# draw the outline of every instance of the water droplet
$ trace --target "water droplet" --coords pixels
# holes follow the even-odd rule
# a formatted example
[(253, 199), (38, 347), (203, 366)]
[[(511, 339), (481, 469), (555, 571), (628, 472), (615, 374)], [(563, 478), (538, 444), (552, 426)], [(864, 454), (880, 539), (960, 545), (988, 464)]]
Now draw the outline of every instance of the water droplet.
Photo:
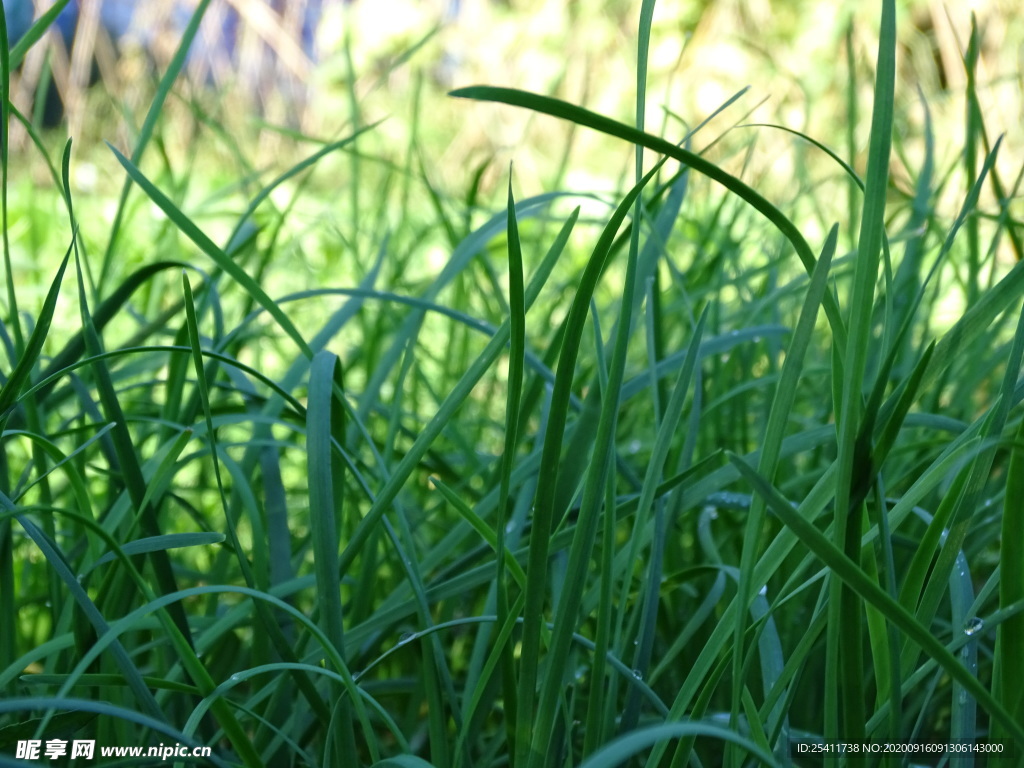
[(574, 678), (578, 682), (582, 681), (585, 677), (588, 671), (587, 667), (583, 666), (578, 668), (575, 672)]
[(410, 632), (405, 632), (399, 637), (398, 645), (402, 645), (406, 644), (410, 642), (414, 639), (414, 634)]
[(966, 689), (961, 688), (958, 695), (959, 704), (963, 705), (967, 703), (968, 699), (968, 694)]
[(991, 506), (993, 503), (993, 499), (990, 498), (985, 500), (984, 505), (986, 508)]
[(734, 337), (739, 335), (739, 331), (737, 330), (732, 330), (729, 335)]
[(639, 645), (639, 639), (634, 639), (633, 642), (634, 647)]
[(765, 585), (760, 588), (758, 594), (763, 596), (768, 594), (767, 593), (767, 585)]
[(638, 680), (642, 680), (643, 678), (643, 673), (638, 669), (633, 669), (632, 672), (633, 677)]
[(964, 633), (967, 635), (974, 635), (983, 629), (984, 625), (984, 620), (978, 617), (974, 617), (965, 622), (964, 627)]
[(755, 336), (751, 339), (754, 343), (758, 343), (761, 341), (761, 337), (759, 336)]
[(509, 521), (505, 527), (505, 533), (512, 533), (516, 527), (516, 523), (513, 521)]
[(642, 445), (640, 439), (633, 439), (629, 445), (629, 451), (631, 454), (635, 454), (639, 452)]
[(717, 492), (709, 495), (706, 501), (715, 507), (728, 509), (743, 510), (750, 508), (752, 501), (752, 497), (747, 494), (725, 491), (727, 492)]

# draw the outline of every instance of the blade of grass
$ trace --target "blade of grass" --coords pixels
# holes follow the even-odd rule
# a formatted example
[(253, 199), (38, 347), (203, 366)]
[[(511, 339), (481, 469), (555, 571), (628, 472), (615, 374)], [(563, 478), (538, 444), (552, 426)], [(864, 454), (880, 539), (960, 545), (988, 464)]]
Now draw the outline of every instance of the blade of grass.
[[(680, 369), (653, 447), (640, 495), (637, 502), (632, 540), (639, 541), (642, 525), (646, 520), (655, 498), (658, 478), (663, 476), (666, 460), (681, 417), (686, 395), (690, 392), (708, 311), (707, 306), (695, 326), (687, 354), (686, 362)], [(654, 641), (654, 633), (661, 582), (660, 565), (656, 574), (652, 563), (640, 622), (641, 632), (636, 646), (633, 669), (638, 670), (642, 677), (647, 675)], [(623, 714), (620, 732), (624, 733), (635, 728), (639, 715), (639, 699), (632, 690), (628, 696)], [(661, 552), (657, 542), (652, 542), (652, 549)], [(651, 558), (660, 560), (660, 555), (656, 554)], [(627, 561), (635, 561), (636, 557), (632, 555)]]
[[(558, 471), (575, 367), (591, 297), (608, 260), (615, 235), (642, 189), (654, 176), (657, 166), (626, 195), (605, 227), (581, 277), (572, 303), (559, 357), (536, 494), (530, 543), (519, 684), (517, 702), (520, 709), (535, 712), (532, 723), (521, 717), (518, 722), (515, 751), (520, 764), (535, 768), (544, 764), (549, 756), (548, 745), (555, 722), (555, 707), (570, 634), (574, 628), (582, 589), (582, 577), (592, 544), (598, 513), (596, 496), (603, 483), (603, 469), (589, 474), (583, 503), (588, 505), (574, 536), (569, 568), (573, 584), (567, 586), (557, 612), (555, 633), (548, 655), (548, 671), (540, 704), (535, 708), (542, 623), (547, 594), (550, 541), (553, 523), (558, 512), (555, 508)], [(604, 465), (612, 436), (620, 382), (611, 386), (611, 394), (604, 400), (593, 462)], [(620, 318), (618, 352), (613, 369), (624, 364), (625, 340), (630, 325), (628, 316)], [(632, 307), (632, 277), (636, 267), (634, 262), (627, 269), (627, 283), (623, 311)]]
[[(9, 72), (18, 68), (28, 52), (46, 33), (57, 18), (69, 4), (70, 0), (56, 0), (53, 5), (46, 9), (9, 51), (9, 58), (6, 63), (4, 71)], [(6, 22), (4, 40), (8, 39), (6, 32)]]
[[(963, 154), (965, 178), (970, 181), (977, 178), (977, 161), (978, 157), (980, 112), (975, 109), (977, 101), (977, 70), (981, 41), (976, 16), (972, 10), (971, 15), (971, 31), (964, 63), (966, 74), (965, 143)], [(979, 221), (976, 216), (970, 216), (965, 223), (967, 243), (967, 307), (973, 306), (977, 300), (980, 292), (980, 258)]]
[(707, 737), (736, 745), (745, 750), (762, 764), (770, 766), (778, 765), (774, 758), (755, 743), (731, 730), (713, 724), (700, 722), (671, 722), (646, 727), (620, 737), (589, 757), (580, 764), (580, 768), (614, 768), (628, 762), (629, 758), (663, 742), (691, 737)]
[[(158, 537), (139, 539), (121, 544), (121, 551), (127, 555), (143, 554), (160, 549), (171, 549), (210, 545), (223, 542), (226, 537), (218, 533), (195, 532), (191, 533), (164, 534)], [(119, 556), (112, 552), (108, 552), (80, 573), (80, 577), (87, 575), (90, 571), (104, 564), (114, 561)]]
[(885, 592), (811, 523), (803, 518), (776, 489), (739, 456), (729, 454), (730, 460), (759, 495), (764, 497), (771, 511), (799, 537), (800, 541), (840, 579), (865, 600), (871, 603), (947, 673), (977, 699), (993, 719), (1001, 724), (1016, 740), (1024, 740), (1024, 725), (1014, 719), (977, 679), (956, 658), (935, 636), (901, 605)]
[[(633, 547), (639, 544), (638, 532), (646, 523), (653, 500), (653, 489), (663, 470), (669, 447), (669, 436), (673, 433), (681, 413), (696, 358), (696, 348), (702, 335), (706, 311), (698, 322), (687, 356), (687, 364), (681, 370), (666, 417), (659, 427), (652, 459), (648, 465), (634, 522)], [(634, 674), (645, 675), (649, 666), (661, 584), (661, 572), (664, 549), (664, 510), (659, 507), (655, 512), (655, 530), (646, 585), (640, 587), (644, 595), (640, 618), (641, 626), (634, 655)], [(637, 52), (635, 121), (637, 130), (645, 131), (649, 53), (655, 0), (643, 0), (639, 15)], [(643, 256), (657, 252), (648, 249), (654, 242), (653, 235), (647, 240), (642, 256), (639, 245), (640, 224), (644, 211), (642, 198), (638, 197), (634, 206), (629, 259), (636, 259), (634, 278), (636, 285), (645, 285), (647, 276), (657, 268), (652, 257), (649, 267), (640, 263)], [(587, 738), (583, 753), (585, 757), (606, 740), (599, 716), (602, 709), (608, 709), (599, 696), (592, 694), (587, 720)], [(606, 563), (602, 568), (602, 592), (599, 609), (608, 616), (598, 626), (609, 632), (612, 609), (611, 588), (616, 575)], [(639, 717), (639, 701), (634, 688), (628, 692), (619, 728), (620, 734), (633, 730)], [(607, 560), (611, 560), (616, 525), (615, 504), (606, 504), (602, 544)], [(627, 286), (624, 290), (623, 303), (632, 303), (629, 317), (621, 312), (618, 323), (628, 325), (639, 311), (644, 292), (629, 284), (627, 271)], [(643, 178), (643, 147), (637, 143), (635, 147), (634, 183), (639, 184)], [(604, 668), (595, 671), (592, 690), (604, 692)], [(661, 418), (656, 386), (653, 391), (655, 419)], [(607, 395), (620, 396), (622, 381), (616, 381), (618, 392), (610, 391)], [(609, 482), (607, 494), (613, 494), (615, 482)]]
[[(1024, 600), (1024, 559), (1021, 555), (1020, 546), (1014, 546), (1013, 542), (1019, 542), (1020, 533), (1024, 528), (1024, 506), (1019, 501), (1024, 498), (1024, 420), (1018, 427), (1014, 446), (1011, 450), (1001, 528), (999, 604), (1001, 610)], [(996, 655), (995, 688), (996, 695), (1009, 714), (1018, 722), (1024, 721), (1024, 687), (1020, 684), (1024, 677), (1024, 614), (1019, 614), (1003, 622), (998, 631)], [(1007, 733), (1001, 728), (992, 730), (996, 738)]]
[[(841, 401), (837, 405), (838, 450), (835, 505), (835, 544), (852, 562), (859, 562), (863, 507), (850, 504), (853, 485), (870, 467), (857, 442), (862, 416), (862, 389), (871, 337), (871, 326), (880, 253), (884, 232), (893, 124), (896, 42), (895, 0), (885, 0), (882, 7), (865, 189), (850, 307), (848, 337), (842, 362), (843, 370), (833, 372), (834, 378), (841, 381)], [(863, 678), (862, 606), (854, 593), (837, 580), (831, 583), (826, 657), (825, 734), (826, 740), (838, 740), (840, 735), (855, 742), (863, 741), (866, 720)], [(842, 730), (834, 707), (841, 704)]]
[[(967, 557), (962, 550), (957, 555), (956, 567), (948, 579), (951, 616), (951, 625), (954, 630), (961, 629), (972, 638), (960, 651), (959, 656), (967, 671), (974, 676), (978, 677), (978, 639), (973, 626), (981, 619), (968, 615), (975, 598), (971, 572)], [(958, 743), (975, 744), (977, 735), (977, 703), (958, 683), (951, 686), (950, 718), (950, 739)], [(969, 755), (959, 763), (965, 768), (973, 768), (973, 755)]]
[[(336, 389), (343, 392), (341, 361), (331, 352), (322, 350), (313, 357), (310, 373), (309, 394), (306, 416), (309, 483), (310, 526), (314, 556), (319, 618), (325, 634), (340, 654), (344, 654), (344, 636), (340, 576), (338, 565), (338, 520), (343, 510), (344, 465), (331, 443), (344, 440), (345, 426), (345, 410), (334, 403)], [(355, 754), (355, 740), (350, 706), (338, 696), (337, 712), (332, 720), (332, 736), (334, 747), (341, 756)]]
[[(10, 251), (8, 185), (9, 175), (10, 127), (10, 91), (11, 59), (5, 8), (0, 10), (0, 227), (2, 227), (2, 243), (9, 317), (9, 322), (13, 328), (16, 354), (23, 355), (24, 339), (18, 309)], [(4, 409), (0, 409), (1, 415)]]
[(38, 361), (51, 326), (63, 277), (74, 246), (69, 246), (49, 289), (32, 333), (16, 365), (0, 390), (0, 428), (4, 427), (8, 417)]
[[(518, 564), (507, 557), (505, 536), (507, 524), (512, 473), (516, 455), (526, 353), (526, 316), (527, 304), (525, 292), (523, 259), (516, 215), (510, 167), (507, 208), (508, 221), (507, 228), (509, 275), (509, 309), (510, 343), (506, 405), (505, 436), (501, 462), (497, 520), (495, 585), (499, 626), (512, 628), (508, 591), (505, 575), (507, 567)], [(516, 765), (515, 743), (519, 713), (517, 704), (514, 654), (511, 645), (504, 641), (500, 649), (502, 692), (506, 708), (505, 727), (509, 764)], [(525, 589), (526, 577), (516, 573), (521, 589)], [(517, 600), (516, 616), (522, 608)]]
[[(514, 89), (485, 86), (474, 86), (451, 91), (451, 96), (482, 101), (491, 101), (521, 107), (569, 121), (647, 148), (677, 160), (722, 185), (760, 213), (781, 232), (793, 246), (808, 273), (812, 272), (815, 261), (813, 253), (795, 224), (765, 198), (743, 182), (702, 157), (660, 138), (560, 100)], [(846, 331), (835, 298), (828, 294), (824, 305), (838, 345), (846, 347)]]
[[(837, 244), (838, 230), (837, 224), (830, 231), (815, 266), (796, 327), (787, 350), (780, 380), (773, 399), (758, 461), (758, 471), (765, 477), (773, 480), (778, 470), (781, 449), (785, 431), (791, 417), (806, 356), (813, 334), (819, 308), (828, 287), (829, 271)], [(757, 561), (764, 524), (765, 502), (758, 496), (753, 502), (747, 517), (741, 557), (738, 593), (741, 609), (734, 628), (733, 685), (730, 716), (733, 727), (737, 725), (740, 712), (741, 674), (745, 656), (743, 641), (747, 628), (745, 617), (756, 592), (762, 585), (753, 582), (753, 571)]]

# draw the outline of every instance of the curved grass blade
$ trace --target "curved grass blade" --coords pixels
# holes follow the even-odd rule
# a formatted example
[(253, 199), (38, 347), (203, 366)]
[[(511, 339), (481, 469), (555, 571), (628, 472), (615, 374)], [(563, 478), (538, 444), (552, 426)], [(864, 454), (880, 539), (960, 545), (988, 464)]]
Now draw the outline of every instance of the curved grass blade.
[(865, 188), (864, 182), (852, 167), (827, 145), (803, 132), (786, 126), (768, 123), (748, 123), (736, 126), (740, 128), (769, 128), (786, 132), (796, 136), (811, 144), (823, 152), (839, 165), (853, 184), (863, 192)]
[[(124, 309), (130, 297), (148, 280), (168, 268), (189, 268), (189, 263), (176, 261), (159, 261), (141, 267), (124, 280), (107, 299), (101, 302), (92, 314), (92, 319), (97, 332), (102, 332), (112, 319)], [(50, 360), (39, 381), (47, 380), (78, 361), (86, 351), (85, 329), (74, 334), (61, 350)], [(46, 399), (56, 382), (54, 382), (39, 391), (38, 399)]]
[[(515, 89), (487, 86), (473, 86), (452, 91), (451, 96), (481, 101), (491, 101), (520, 107), (569, 121), (647, 148), (677, 160), (717, 182), (749, 204), (778, 229), (793, 246), (808, 273), (812, 273), (815, 260), (813, 253), (794, 223), (764, 197), (743, 182), (702, 157), (665, 140), (593, 112), (560, 100)], [(843, 349), (846, 344), (846, 331), (835, 297), (827, 293), (824, 306), (838, 344)]]
[[(311, 167), (324, 157), (352, 143), (363, 134), (377, 127), (382, 120), (359, 129), (343, 139), (332, 142), (300, 161), (265, 185), (253, 198), (245, 210), (239, 217), (237, 223), (228, 238), (228, 243), (235, 243), (240, 239), (247, 226), (251, 224), (251, 216), (276, 188), (303, 171)], [(226, 250), (231, 250), (230, 244)], [(132, 159), (137, 165), (137, 160)]]
[(628, 763), (630, 758), (652, 747), (669, 741), (691, 737), (706, 737), (736, 745), (746, 751), (763, 765), (776, 766), (776, 762), (772, 755), (764, 750), (755, 743), (732, 730), (708, 723), (700, 722), (672, 722), (647, 727), (632, 732), (613, 741), (583, 761), (578, 768), (615, 768)]
[[(122, 544), (120, 548), (124, 555), (133, 555), (144, 554), (158, 550), (166, 550), (198, 546), (206, 546), (223, 542), (226, 537), (219, 533), (196, 532), (192, 533), (164, 534), (160, 536), (139, 539)], [(80, 579), (96, 568), (119, 558), (118, 553), (108, 552), (80, 573)]]

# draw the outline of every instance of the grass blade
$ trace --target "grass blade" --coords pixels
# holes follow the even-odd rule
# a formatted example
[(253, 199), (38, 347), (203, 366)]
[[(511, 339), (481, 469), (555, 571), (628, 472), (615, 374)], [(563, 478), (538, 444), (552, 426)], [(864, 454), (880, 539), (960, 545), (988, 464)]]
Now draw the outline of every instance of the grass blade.
[(989, 692), (926, 627), (868, 577), (863, 571), (809, 522), (802, 517), (777, 490), (740, 457), (730, 454), (729, 459), (759, 495), (764, 497), (771, 511), (799, 537), (800, 541), (840, 579), (861, 597), (873, 605), (914, 643), (938, 663), (943, 670), (964, 687), (1015, 740), (1024, 740), (1024, 725), (1014, 719)]
[[(682, 163), (717, 182), (743, 200), (760, 213), (780, 231), (793, 246), (808, 273), (813, 271), (815, 258), (808, 244), (794, 223), (764, 197), (743, 182), (702, 157), (667, 141), (590, 111), (559, 100), (514, 89), (486, 86), (474, 86), (451, 91), (451, 96), (482, 101), (491, 101), (521, 107), (569, 121), (577, 125), (590, 128), (652, 150)], [(831, 294), (826, 294), (825, 309), (838, 344), (845, 347), (846, 333), (837, 304)]]
[[(526, 350), (526, 302), (523, 261), (510, 172), (507, 207), (508, 222), (507, 227), (509, 274), (509, 312), (510, 344), (505, 424), (505, 436), (501, 461), (496, 540), (496, 569), (495, 586), (499, 627), (511, 627), (511, 614), (505, 574), (508, 567), (519, 564), (507, 557), (505, 537), (507, 524), (512, 473), (518, 444), (518, 429), (521, 409)], [(504, 642), (500, 650), (503, 696), (507, 709), (505, 731), (510, 764), (515, 765), (516, 757), (515, 750), (519, 716), (516, 688), (514, 656), (511, 646)], [(526, 589), (525, 572), (514, 572), (521, 589)]]
[[(345, 410), (335, 402), (335, 391), (343, 392), (341, 363), (333, 353), (323, 350), (314, 355), (310, 372), (309, 399), (306, 415), (311, 527), (320, 621), (326, 636), (341, 655), (345, 651), (340, 578), (338, 564), (338, 519), (342, 513), (342, 494), (340, 489), (344, 487), (344, 465), (332, 443), (343, 440), (345, 431)], [(351, 714), (347, 702), (339, 702), (332, 724), (335, 747), (340, 755), (355, 753), (355, 743)]]
[[(871, 325), (881, 245), (884, 237), (885, 217), (893, 127), (896, 43), (896, 13), (894, 0), (886, 0), (883, 4), (877, 60), (867, 174), (859, 236), (842, 375), (836, 370), (833, 377), (841, 383), (841, 400), (837, 407), (838, 448), (836, 488), (835, 544), (853, 562), (859, 562), (863, 507), (850, 504), (854, 480), (870, 470), (869, 461), (859, 448), (857, 438), (863, 416), (862, 389), (871, 337)], [(826, 689), (825, 739), (838, 739), (840, 734), (856, 742), (863, 740), (866, 719), (863, 684), (862, 608), (854, 594), (837, 581), (831, 583), (826, 665)], [(831, 704), (842, 703), (842, 732)], [(838, 691), (831, 690), (831, 685), (838, 675), (841, 683)]]
[[(996, 654), (995, 692), (1001, 703), (1016, 722), (1024, 722), (1024, 686), (1019, 685), (1024, 676), (1024, 613), (1008, 619), (999, 627)], [(1006, 489), (1001, 528), (1003, 542), (1012, 542), (1024, 528), (1024, 506), (1019, 503), (1024, 497), (1024, 421), (1018, 426), (1007, 472)], [(1024, 600), (1024, 560), (1013, 546), (1003, 546), (1000, 550), (999, 605), (1003, 610)], [(994, 730), (995, 736), (1006, 735), (1006, 730)]]
[[(517, 699), (520, 710), (533, 711), (539, 666), (542, 617), (547, 596), (547, 572), (550, 547), (549, 537), (559, 510), (555, 509), (558, 470), (576, 361), (591, 298), (610, 255), (615, 235), (642, 189), (653, 177), (656, 167), (636, 185), (622, 201), (604, 229), (582, 276), (572, 303), (560, 352), (535, 499), (533, 530), (530, 541), (520, 674)], [(547, 745), (555, 723), (554, 710), (569, 637), (574, 626), (583, 584), (567, 587), (557, 613), (555, 634), (549, 654), (549, 674), (532, 724), (524, 718), (519, 718), (515, 749), (517, 759), (531, 768), (544, 764), (548, 757)], [(597, 515), (595, 494), (604, 482), (599, 473), (590, 473), (584, 503), (589, 505), (586, 528), (577, 529), (570, 558), (573, 577), (578, 583), (590, 551)], [(600, 464), (605, 462), (614, 422), (611, 409), (618, 400), (615, 395), (605, 399), (594, 460)], [(629, 331), (629, 316), (620, 327), (620, 335)], [(626, 298), (622, 307), (631, 307), (633, 302)], [(612, 386), (611, 392), (617, 393), (619, 386)]]
[(17, 399), (28, 380), (34, 367), (37, 363), (50, 329), (55, 311), (63, 276), (72, 252), (72, 246), (69, 246), (45, 299), (34, 329), (17, 364), (0, 391), (0, 426), (4, 425)]

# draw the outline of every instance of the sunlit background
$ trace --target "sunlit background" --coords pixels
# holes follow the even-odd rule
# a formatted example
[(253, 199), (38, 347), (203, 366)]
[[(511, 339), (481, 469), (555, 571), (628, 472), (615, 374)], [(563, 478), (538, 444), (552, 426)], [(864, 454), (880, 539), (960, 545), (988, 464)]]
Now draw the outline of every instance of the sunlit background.
[[(441, 200), (467, 200), (482, 215), (501, 205), (510, 161), (521, 195), (554, 191), (614, 195), (632, 178), (633, 147), (522, 110), (449, 98), (450, 88), (473, 84), (505, 85), (553, 96), (635, 124), (638, 0), (211, 0), (183, 72), (162, 110), (158, 128), (165, 165), (179, 178), (182, 198), (218, 233), (217, 209), (258, 177), (267, 178), (325, 143), (372, 125), (356, 146), (366, 162), (337, 159), (321, 164), (294, 218), (313, 228), (337, 217), (355, 219), (361, 202), (330, 191), (355, 175), (367, 191), (389, 186), (393, 170), (424, 176)], [(648, 68), (646, 128), (670, 139), (688, 144), (791, 210), (803, 230), (822, 238), (833, 221), (839, 221), (850, 244), (856, 222), (844, 170), (826, 152), (781, 127), (811, 137), (864, 174), (877, 32), (876, 3), (663, 0), (656, 4)], [(130, 154), (164, 73), (197, 6), (187, 1), (78, 0), (68, 3), (41, 42), (30, 49), (12, 79), (12, 100), (56, 157), (67, 136), (75, 141), (72, 185), (98, 207), (81, 225), (84, 238), (105, 230), (124, 176), (103, 141)], [(1024, 20), (1009, 0), (946, 4), (917, 0), (898, 3), (898, 66), (893, 191), (906, 201), (912, 193), (914, 172), (923, 160), (926, 112), (934, 126), (936, 167), (949, 179), (935, 202), (941, 216), (954, 217), (966, 186), (960, 154), (965, 142), (967, 77), (965, 64), (973, 13), (979, 30), (976, 92), (985, 116), (985, 147), (1007, 134), (995, 168), (1011, 220), (1024, 217), (1017, 193), (1022, 162)], [(22, 200), (51, 179), (22, 126), (12, 119), (13, 183)], [(63, 233), (44, 225), (30, 232), (25, 222), (12, 235), (15, 263), (30, 269), (64, 252)], [(11, 40), (15, 44), (51, 3), (4, 0)], [(424, 273), (435, 272), (448, 256), (443, 237), (433, 231), (422, 240)], [(352, 233), (347, 244), (366, 256), (378, 246), (375, 237)], [(606, 201), (586, 198), (564, 203), (565, 211), (581, 201), (586, 215), (604, 216)], [(992, 264), (1007, 266), (1017, 257), (1004, 237)], [(950, 323), (963, 305), (954, 292), (942, 312)], [(999, 197), (989, 184), (981, 204), (995, 211)], [(316, 264), (324, 244), (318, 236), (306, 256)], [(695, 188), (717, 194), (709, 181), (697, 179)], [(285, 284), (299, 289), (302, 280), (286, 272)]]

